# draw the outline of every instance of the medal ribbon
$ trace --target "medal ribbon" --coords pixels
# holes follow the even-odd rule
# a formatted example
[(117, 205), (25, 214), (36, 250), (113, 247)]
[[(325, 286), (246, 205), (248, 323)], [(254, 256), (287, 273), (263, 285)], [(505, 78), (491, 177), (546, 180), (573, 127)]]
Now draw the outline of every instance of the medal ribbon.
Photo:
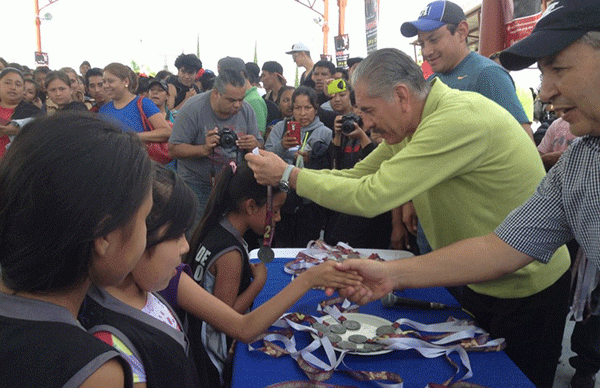
[[(451, 318), (446, 322), (431, 324), (424, 324), (401, 317), (391, 325), (397, 329), (407, 326), (416, 330), (402, 331), (401, 333), (387, 334), (369, 341), (384, 344), (388, 349), (399, 350), (417, 350), (423, 357), (432, 358), (443, 356), (457, 370), (443, 385), (435, 384), (429, 386), (446, 387), (480, 387), (476, 385), (463, 384), (460, 380), (469, 378), (473, 376), (467, 351), (499, 351), (505, 348), (505, 339), (489, 340), (489, 334), (469, 321)], [(324, 319), (298, 313), (290, 313), (282, 316), (273, 326), (286, 329), (277, 333), (266, 333), (257, 340), (263, 339), (264, 346), (260, 348), (249, 347), (250, 351), (259, 350), (274, 357), (288, 354), (295, 359), (308, 378), (314, 381), (324, 381), (330, 378), (342, 361), (348, 350), (342, 350), (340, 356), (336, 358), (334, 348), (328, 337), (319, 331), (302, 323), (312, 324), (318, 322), (327, 325)], [(381, 380), (394, 382), (394, 384), (386, 384), (376, 381), (382, 387), (403, 388), (402, 378), (396, 374), (388, 372), (348, 371), (337, 370), (349, 374), (357, 380)], [(342, 298), (334, 298), (320, 304), (319, 309), (341, 322), (347, 320), (336, 306)], [(318, 337), (302, 350), (296, 350), (295, 340), (290, 328), (294, 331), (308, 331)], [(454, 351), (458, 354), (460, 361), (466, 372), (457, 382), (451, 384), (459, 375), (461, 367), (449, 357)], [(311, 354), (315, 350), (322, 346), (328, 359), (327, 364)], [(352, 309), (353, 305), (346, 301), (341, 304), (343, 310)], [(285, 350), (272, 342), (279, 341), (284, 344)], [(428, 335), (422, 333), (439, 333)]]
[(273, 195), (272, 191), (273, 191), (271, 186), (267, 186), (267, 204), (265, 222), (265, 232), (263, 236), (263, 246), (269, 248), (270, 248), (273, 240), (274, 230), (275, 224), (273, 220)]

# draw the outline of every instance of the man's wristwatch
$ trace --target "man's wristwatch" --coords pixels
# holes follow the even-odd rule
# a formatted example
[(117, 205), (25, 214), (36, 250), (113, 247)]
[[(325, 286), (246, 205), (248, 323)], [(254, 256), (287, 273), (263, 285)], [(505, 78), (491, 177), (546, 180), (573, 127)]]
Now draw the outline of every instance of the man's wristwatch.
[(283, 192), (289, 192), (290, 189), (289, 178), (293, 169), (294, 169), (294, 165), (288, 164), (279, 182), (279, 189)]

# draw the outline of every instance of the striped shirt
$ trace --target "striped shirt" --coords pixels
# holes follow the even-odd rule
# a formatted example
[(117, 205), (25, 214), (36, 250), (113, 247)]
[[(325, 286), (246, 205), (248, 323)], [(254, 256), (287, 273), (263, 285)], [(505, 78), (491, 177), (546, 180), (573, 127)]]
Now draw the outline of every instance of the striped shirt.
[(547, 262), (558, 247), (573, 238), (577, 240), (587, 258), (600, 267), (600, 136), (586, 136), (575, 140), (542, 181), (533, 196), (509, 215), (495, 232), (501, 239), (514, 248), (542, 262)]

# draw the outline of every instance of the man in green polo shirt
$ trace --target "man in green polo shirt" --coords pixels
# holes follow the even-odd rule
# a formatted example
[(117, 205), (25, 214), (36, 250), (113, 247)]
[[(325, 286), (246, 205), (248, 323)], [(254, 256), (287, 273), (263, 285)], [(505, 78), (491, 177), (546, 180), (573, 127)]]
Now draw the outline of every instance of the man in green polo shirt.
[[(535, 147), (512, 115), (490, 100), (477, 93), (451, 89), (438, 80), (429, 83), (424, 80), (421, 70), (410, 57), (396, 49), (382, 49), (368, 56), (355, 71), (352, 82), (365, 127), (382, 136), (385, 141), (351, 170), (315, 171), (290, 167), (274, 155), (263, 151), (246, 157), (259, 183), (277, 185), (283, 176), (289, 176), (288, 183), (299, 195), (336, 211), (370, 217), (390, 210), (412, 199), (432, 247), (437, 249), (466, 238), (484, 235), (493, 231), (513, 209), (522, 204), (533, 192), (546, 173)], [(566, 273), (570, 262), (566, 247), (561, 247), (548, 265), (536, 262), (494, 280), (469, 285), (464, 294), (463, 306), (475, 315), (480, 325), (494, 336), (507, 338), (507, 355), (539, 386), (551, 386), (560, 351), (566, 313), (569, 278)]]

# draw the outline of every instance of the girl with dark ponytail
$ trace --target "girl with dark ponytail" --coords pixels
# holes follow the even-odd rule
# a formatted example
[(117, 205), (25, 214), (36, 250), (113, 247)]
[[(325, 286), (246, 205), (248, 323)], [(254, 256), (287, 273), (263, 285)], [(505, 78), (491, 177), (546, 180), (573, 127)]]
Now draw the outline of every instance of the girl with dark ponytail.
[[(255, 298), (262, 289), (266, 280), (266, 267), (262, 264), (250, 264), (247, 245), (243, 238), (244, 233), (250, 230), (259, 235), (264, 235), (267, 209), (267, 187), (257, 183), (251, 170), (245, 162), (237, 166), (233, 162), (222, 170), (212, 191), (203, 217), (191, 240), (191, 248), (186, 261), (192, 268), (194, 281), (238, 312), (243, 313), (250, 309)], [(206, 324), (202, 325), (202, 341), (208, 350), (215, 366), (221, 371), (231, 342), (227, 337)], [(280, 210), (286, 198), (286, 194), (273, 187), (273, 219), (276, 223), (281, 219)]]

